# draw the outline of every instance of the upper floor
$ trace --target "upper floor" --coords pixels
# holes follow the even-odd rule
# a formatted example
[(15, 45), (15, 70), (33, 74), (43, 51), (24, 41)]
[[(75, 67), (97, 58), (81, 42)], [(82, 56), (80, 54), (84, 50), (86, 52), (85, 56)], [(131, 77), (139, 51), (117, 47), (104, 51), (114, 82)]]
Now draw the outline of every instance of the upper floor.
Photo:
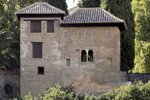
[[(103, 9), (99, 8), (79, 8), (73, 11), (68, 15), (66, 16), (65, 12), (45, 2), (37, 2), (35, 3), (22, 9), (16, 13), (17, 16), (20, 21), (20, 23), (23, 23), (25, 21), (30, 21), (30, 24), (28, 24), (28, 32), (33, 33), (42, 33), (43, 28), (47, 27), (46, 28), (44, 32), (51, 33), (55, 33), (56, 29), (57, 29), (56, 27), (60, 28), (67, 27), (104, 27), (118, 27), (121, 31), (126, 29), (126, 25), (124, 21), (124, 20), (118, 18), (108, 12)], [(22, 31), (21, 32), (22, 34)]]

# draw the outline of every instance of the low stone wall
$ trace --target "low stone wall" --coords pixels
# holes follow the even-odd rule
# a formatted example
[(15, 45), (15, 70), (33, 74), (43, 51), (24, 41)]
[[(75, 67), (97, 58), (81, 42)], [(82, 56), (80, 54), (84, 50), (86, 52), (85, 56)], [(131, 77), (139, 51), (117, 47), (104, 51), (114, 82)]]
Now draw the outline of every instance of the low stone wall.
[(150, 79), (150, 72), (149, 74), (145, 74), (141, 73), (143, 74), (139, 73), (131, 73), (127, 74), (127, 77), (128, 81), (134, 82), (137, 81), (141, 81), (145, 83), (149, 81)]
[(18, 82), (20, 82), (19, 78), (20, 80), (19, 74), (13, 71), (13, 72), (6, 71), (0, 70), (0, 100), (8, 100), (14, 97), (19, 97), (20, 83)]

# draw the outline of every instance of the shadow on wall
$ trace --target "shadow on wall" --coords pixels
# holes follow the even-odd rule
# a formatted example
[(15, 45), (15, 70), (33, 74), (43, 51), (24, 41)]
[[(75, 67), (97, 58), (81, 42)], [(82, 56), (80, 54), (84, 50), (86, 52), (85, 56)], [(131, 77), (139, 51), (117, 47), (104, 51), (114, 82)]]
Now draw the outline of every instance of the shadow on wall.
[(137, 81), (141, 81), (145, 83), (147, 83), (150, 79), (150, 73), (128, 73), (127, 75), (128, 81), (134, 82)]

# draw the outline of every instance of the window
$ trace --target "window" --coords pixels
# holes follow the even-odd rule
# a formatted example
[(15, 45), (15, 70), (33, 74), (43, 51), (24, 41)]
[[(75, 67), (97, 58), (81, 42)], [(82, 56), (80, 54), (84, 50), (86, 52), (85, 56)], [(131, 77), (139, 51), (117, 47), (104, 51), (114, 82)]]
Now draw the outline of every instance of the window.
[(88, 60), (89, 62), (93, 62), (93, 52), (94, 51), (90, 50), (88, 52)]
[(87, 55), (85, 50), (82, 50), (81, 55), (81, 62), (86, 62), (87, 61), (86, 58), (87, 60)]
[(66, 59), (66, 65), (69, 66), (70, 66), (70, 59)]
[(37, 20), (32, 20), (30, 25), (31, 33), (36, 32), (41, 32), (41, 21)]
[(48, 21), (47, 22), (47, 32), (54, 32), (54, 21), (50, 20)]
[(42, 42), (32, 42), (32, 53), (33, 51), (32, 55), (33, 53), (33, 58), (42, 58)]
[(44, 67), (38, 67), (38, 75), (44, 75)]
[(92, 50), (82, 50), (81, 55), (81, 62), (93, 62), (94, 59), (93, 52)]

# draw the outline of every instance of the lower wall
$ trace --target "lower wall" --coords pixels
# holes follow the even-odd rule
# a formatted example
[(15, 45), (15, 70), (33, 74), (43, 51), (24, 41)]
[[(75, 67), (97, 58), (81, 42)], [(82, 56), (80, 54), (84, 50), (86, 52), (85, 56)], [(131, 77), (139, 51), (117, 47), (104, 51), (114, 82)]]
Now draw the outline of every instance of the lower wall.
[(131, 73), (127, 74), (128, 81), (134, 82), (137, 81), (141, 81), (145, 83), (149, 81), (150, 79), (150, 74), (145, 74), (141, 73), (143, 74), (139, 73)]
[(0, 70), (0, 100), (6, 100), (10, 99), (14, 97), (19, 97), (20, 83), (20, 79), (19, 74), (17, 74), (6, 72)]

